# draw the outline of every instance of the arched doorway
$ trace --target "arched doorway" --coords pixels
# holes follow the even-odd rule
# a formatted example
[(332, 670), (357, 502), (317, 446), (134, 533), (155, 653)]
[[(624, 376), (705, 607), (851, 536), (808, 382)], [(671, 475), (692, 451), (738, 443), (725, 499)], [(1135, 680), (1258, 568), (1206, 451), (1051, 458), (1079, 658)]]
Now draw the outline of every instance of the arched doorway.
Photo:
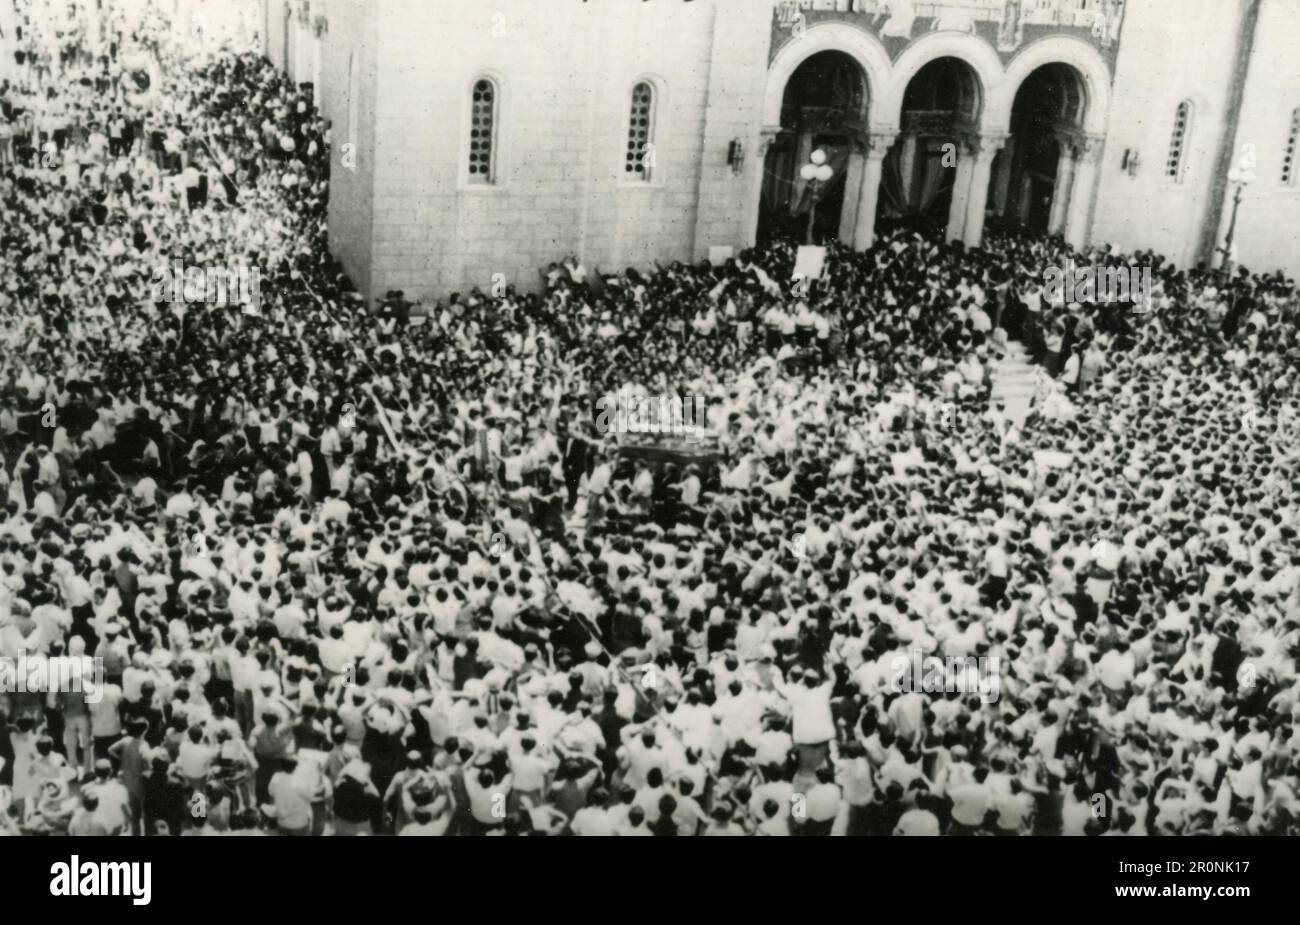
[(982, 103), (980, 79), (968, 62), (947, 55), (925, 63), (909, 81), (904, 92), (898, 137), (883, 162), (876, 226), (880, 230), (901, 226), (930, 230), (948, 227), (962, 139), (977, 133)]
[[(786, 84), (782, 99), (779, 130), (773, 135), (764, 160), (757, 233), (759, 242), (784, 236), (803, 243), (808, 236), (811, 216), (812, 240), (819, 244), (851, 236), (852, 228), (844, 229), (846, 191), (852, 171), (861, 169), (861, 156), (867, 131), (868, 87), (865, 73), (850, 54), (829, 49), (811, 55), (794, 70)], [(833, 177), (825, 183), (809, 184), (799, 174), (816, 150), (824, 152)]]
[(989, 203), (998, 227), (1025, 230), (1035, 234), (1062, 232), (1072, 186), (1075, 151), (1081, 141), (1087, 102), (1084, 77), (1070, 64), (1055, 62), (1036, 67), (1017, 89), (1010, 116), (1010, 137), (994, 163), (990, 182)]

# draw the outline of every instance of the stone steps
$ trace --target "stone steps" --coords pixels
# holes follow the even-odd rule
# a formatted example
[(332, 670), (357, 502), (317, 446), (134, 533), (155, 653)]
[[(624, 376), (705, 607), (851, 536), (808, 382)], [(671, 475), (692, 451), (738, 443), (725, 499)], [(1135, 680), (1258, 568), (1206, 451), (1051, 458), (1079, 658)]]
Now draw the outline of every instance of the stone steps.
[(1034, 366), (1028, 362), (1028, 354), (1024, 347), (1016, 341), (1007, 342), (1003, 357), (998, 360), (991, 373), (990, 406), (999, 401), (1005, 402), (1005, 413), (1015, 424), (1022, 424), (1029, 414), (1037, 388), (1037, 374)]

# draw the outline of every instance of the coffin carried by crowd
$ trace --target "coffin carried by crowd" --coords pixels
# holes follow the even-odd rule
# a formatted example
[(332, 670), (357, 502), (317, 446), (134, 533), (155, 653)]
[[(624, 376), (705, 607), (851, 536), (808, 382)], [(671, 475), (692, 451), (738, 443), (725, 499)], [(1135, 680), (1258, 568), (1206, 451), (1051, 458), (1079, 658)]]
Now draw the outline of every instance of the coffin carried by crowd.
[(631, 432), (617, 435), (616, 439), (620, 457), (657, 463), (675, 463), (682, 466), (694, 463), (702, 465), (716, 465), (720, 455), (719, 440), (716, 432), (704, 429), (683, 433), (645, 432)]

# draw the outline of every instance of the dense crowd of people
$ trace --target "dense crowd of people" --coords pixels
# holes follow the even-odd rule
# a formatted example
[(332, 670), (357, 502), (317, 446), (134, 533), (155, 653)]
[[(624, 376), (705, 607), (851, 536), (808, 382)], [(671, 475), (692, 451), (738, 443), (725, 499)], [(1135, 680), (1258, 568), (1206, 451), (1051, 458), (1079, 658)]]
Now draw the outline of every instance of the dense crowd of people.
[[(1060, 239), (998, 234), (971, 250), (911, 231), (888, 234), (863, 253), (832, 245), (823, 280), (796, 279), (794, 245), (775, 241), (726, 261), (599, 274), (572, 257), (545, 268), (540, 292), (473, 290), (424, 306), (396, 291), (368, 306), (326, 247), (330, 133), (311, 96), (254, 52), (182, 48), (159, 10), (130, 23), (106, 8), (66, 20), (30, 16), (18, 81), (0, 86), (0, 496), (0, 656), (87, 654), (102, 660), (102, 695), (0, 693), (0, 831), (130, 833), (684, 835), (1297, 833), (1300, 625), (1297, 458), (1300, 299), (1284, 276), (1174, 266), (1155, 254), (1077, 253)], [(596, 400), (630, 385), (652, 394), (703, 396), (715, 452), (655, 460), (630, 456), (592, 421)], [(1043, 273), (1072, 259), (1092, 266), (1152, 266), (1155, 289), (1141, 304), (1050, 304)], [(186, 266), (258, 268), (258, 302), (159, 302), (149, 283), (178, 257)], [(1049, 374), (1027, 420), (989, 403), (989, 380), (1008, 338), (1023, 341)], [(901, 689), (896, 666), (917, 654), (994, 666), (994, 689), (950, 670), (934, 690)]]

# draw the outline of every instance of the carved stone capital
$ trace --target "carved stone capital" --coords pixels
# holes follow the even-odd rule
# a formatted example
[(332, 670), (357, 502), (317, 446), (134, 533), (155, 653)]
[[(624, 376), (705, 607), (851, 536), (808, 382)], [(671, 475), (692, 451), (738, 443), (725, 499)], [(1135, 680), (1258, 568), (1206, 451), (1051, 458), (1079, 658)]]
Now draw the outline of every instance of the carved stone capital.
[(873, 131), (867, 135), (865, 142), (865, 150), (867, 158), (883, 158), (898, 139), (898, 133)]
[(1100, 160), (1105, 141), (1105, 136), (1089, 134), (1083, 136), (1076, 146), (1076, 156), (1079, 161), (1097, 164)]
[(997, 152), (1003, 148), (1010, 137), (1009, 133), (987, 133), (983, 134), (964, 134), (959, 138), (964, 153), (973, 157), (991, 159)]
[(1068, 129), (1060, 129), (1052, 133), (1060, 148), (1062, 156), (1071, 159), (1077, 159), (1079, 152), (1083, 145), (1084, 135), (1080, 132)]

